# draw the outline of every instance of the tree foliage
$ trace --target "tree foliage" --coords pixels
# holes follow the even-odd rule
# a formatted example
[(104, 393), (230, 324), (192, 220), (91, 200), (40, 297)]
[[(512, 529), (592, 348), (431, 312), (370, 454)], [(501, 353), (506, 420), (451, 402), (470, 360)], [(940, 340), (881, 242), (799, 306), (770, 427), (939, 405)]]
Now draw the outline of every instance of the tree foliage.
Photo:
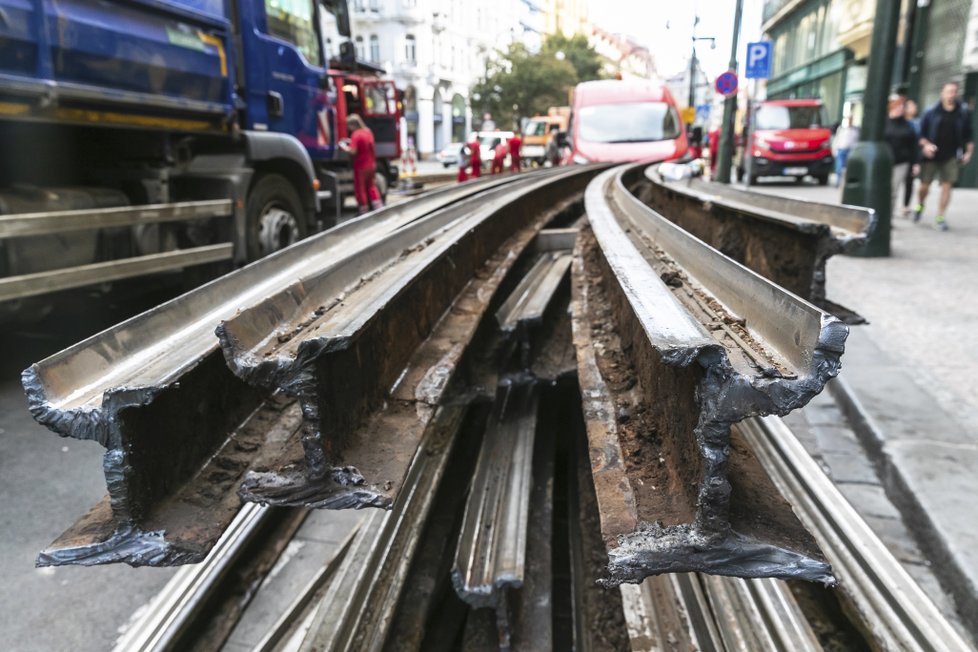
[(510, 128), (518, 125), (521, 117), (545, 113), (549, 107), (567, 105), (570, 91), (578, 82), (602, 78), (602, 65), (600, 57), (588, 44), (586, 37), (579, 35), (570, 38), (557, 34), (547, 38), (538, 54), (531, 53), (523, 44), (514, 43), (487, 64), (487, 73), (484, 79), (473, 87), (472, 106), (475, 125), (480, 123), (483, 112), (488, 111), (500, 128)]

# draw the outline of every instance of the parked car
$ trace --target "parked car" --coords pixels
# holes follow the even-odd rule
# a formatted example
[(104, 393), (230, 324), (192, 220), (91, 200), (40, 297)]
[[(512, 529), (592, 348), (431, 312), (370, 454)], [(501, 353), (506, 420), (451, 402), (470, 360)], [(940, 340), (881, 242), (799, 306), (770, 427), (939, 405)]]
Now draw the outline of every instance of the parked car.
[(461, 153), (465, 143), (453, 142), (446, 146), (436, 154), (435, 158), (439, 162), (446, 168), (459, 165)]
[[(780, 176), (793, 177), (800, 182), (807, 174), (813, 177), (822, 185), (826, 185), (835, 164), (831, 150), (831, 133), (822, 101), (815, 99), (797, 99), (793, 100), (768, 100), (755, 105), (753, 112), (754, 127), (752, 149), (751, 184), (760, 176)], [(738, 178), (743, 179), (747, 173), (743, 147), (739, 147), (735, 162)], [(747, 137), (742, 135), (741, 143)]]
[(579, 83), (575, 89), (563, 163), (647, 161), (651, 162), (678, 159), (686, 153), (688, 144), (675, 102), (669, 91), (663, 84), (649, 81), (602, 80)]

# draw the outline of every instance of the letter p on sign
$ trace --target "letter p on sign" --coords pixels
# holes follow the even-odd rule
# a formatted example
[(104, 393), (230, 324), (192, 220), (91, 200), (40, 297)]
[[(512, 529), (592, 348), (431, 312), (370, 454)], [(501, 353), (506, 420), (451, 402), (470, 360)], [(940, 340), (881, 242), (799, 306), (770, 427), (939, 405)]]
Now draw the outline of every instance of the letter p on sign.
[(756, 42), (748, 43), (747, 47), (746, 78), (755, 78), (764, 79), (769, 78), (771, 74), (772, 55), (772, 44), (768, 41)]

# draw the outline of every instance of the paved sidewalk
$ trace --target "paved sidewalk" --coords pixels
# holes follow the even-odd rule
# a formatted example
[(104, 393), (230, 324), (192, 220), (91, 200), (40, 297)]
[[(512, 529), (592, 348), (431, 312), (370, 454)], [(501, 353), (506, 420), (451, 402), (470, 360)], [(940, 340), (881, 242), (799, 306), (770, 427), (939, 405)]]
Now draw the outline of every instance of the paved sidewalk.
[[(874, 458), (890, 499), (899, 507), (915, 532), (946, 588), (953, 593), (967, 625), (978, 630), (978, 357), (974, 327), (978, 324), (978, 190), (955, 190), (947, 217), (951, 231), (939, 232), (934, 225), (937, 197), (933, 196), (919, 225), (899, 216), (893, 219), (892, 255), (887, 258), (833, 257), (827, 267), (827, 298), (862, 314), (871, 323), (852, 328), (839, 380), (828, 385)], [(818, 186), (762, 183), (756, 191), (828, 202), (839, 201), (840, 190)]]

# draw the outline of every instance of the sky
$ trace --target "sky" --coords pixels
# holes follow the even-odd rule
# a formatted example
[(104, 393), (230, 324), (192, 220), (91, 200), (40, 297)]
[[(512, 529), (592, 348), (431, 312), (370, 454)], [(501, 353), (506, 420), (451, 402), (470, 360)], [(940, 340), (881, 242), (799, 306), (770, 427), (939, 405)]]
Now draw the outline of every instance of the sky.
[[(591, 22), (609, 31), (625, 33), (647, 46), (655, 57), (659, 74), (665, 78), (683, 69), (688, 65), (692, 41), (694, 16), (698, 14), (700, 19), (695, 31), (696, 37), (716, 37), (716, 48), (711, 50), (709, 41), (697, 41), (697, 56), (706, 75), (712, 79), (726, 70), (729, 62), (736, 0), (591, 0)], [(746, 42), (759, 40), (763, 0), (744, 0), (744, 10), (738, 50), (738, 61), (742, 74)]]

